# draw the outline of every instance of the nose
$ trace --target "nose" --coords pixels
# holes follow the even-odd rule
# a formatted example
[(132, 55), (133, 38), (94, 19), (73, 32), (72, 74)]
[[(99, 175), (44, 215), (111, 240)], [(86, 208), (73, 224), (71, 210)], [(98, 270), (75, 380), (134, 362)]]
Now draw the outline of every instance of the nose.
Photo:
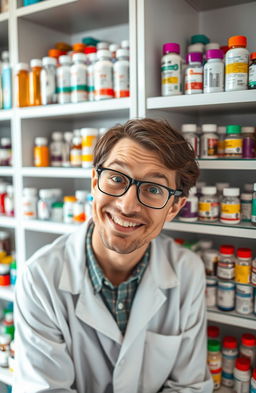
[(131, 185), (127, 192), (122, 196), (117, 198), (116, 197), (117, 206), (122, 213), (126, 215), (130, 215), (135, 214), (141, 211), (141, 205), (137, 197), (137, 189), (136, 185)]

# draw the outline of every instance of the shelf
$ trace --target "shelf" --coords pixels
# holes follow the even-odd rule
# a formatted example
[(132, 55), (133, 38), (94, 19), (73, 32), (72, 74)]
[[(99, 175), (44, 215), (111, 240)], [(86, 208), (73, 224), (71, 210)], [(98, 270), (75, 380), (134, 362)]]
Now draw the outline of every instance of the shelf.
[(3, 12), (5, 13), (0, 13), (0, 23), (3, 22), (8, 21), (9, 17), (9, 12)]
[(14, 174), (14, 169), (15, 168), (11, 167), (0, 166), (0, 177), (3, 176), (13, 176)]
[(120, 24), (128, 23), (128, 18), (129, 12), (128, 5), (128, 1), (110, 0), (106, 1), (102, 0), (85, 1), (83, 0), (46, 0), (39, 3), (17, 9), (16, 13), (17, 17), (26, 19), (30, 21), (67, 34), (72, 34)]
[(74, 231), (78, 228), (79, 225), (71, 224), (57, 223), (48, 221), (32, 220), (24, 220), (22, 224), (24, 228), (24, 229), (32, 231), (43, 232), (57, 234), (61, 234), (70, 233)]
[(247, 160), (243, 159), (216, 159), (212, 160), (202, 159), (198, 159), (198, 161), (200, 169), (225, 170), (256, 170), (256, 159)]
[[(40, 177), (53, 178), (71, 178), (90, 179), (91, 177), (91, 169), (81, 168), (61, 168), (47, 167), (43, 168), (29, 167), (23, 167), (22, 170), (22, 175), (25, 177)], [(0, 168), (0, 176), (1, 174), (1, 166)]]
[(240, 110), (255, 111), (256, 99), (256, 90), (244, 90), (246, 91), (223, 92), (219, 93), (205, 94), (183, 95), (164, 97), (152, 97), (147, 99), (147, 109), (163, 109), (171, 111), (185, 111), (183, 110), (197, 111), (201, 110), (214, 111), (218, 110), (218, 112), (232, 110), (236, 109), (236, 113)]
[(0, 227), (3, 228), (1, 227), (11, 228), (15, 228), (17, 223), (15, 218), (11, 217), (1, 216), (0, 214)]
[(217, 307), (209, 307), (207, 310), (207, 317), (208, 321), (216, 322), (224, 324), (230, 325), (256, 330), (256, 316), (253, 314), (248, 315), (244, 316), (233, 311), (224, 312), (220, 311)]
[(120, 99), (113, 99), (95, 102), (86, 102), (74, 104), (58, 104), (43, 106), (20, 108), (17, 109), (18, 116), (22, 119), (45, 118), (84, 118), (93, 117), (96, 113), (98, 118), (116, 118), (129, 116), (130, 98), (122, 98)]
[(0, 367), (0, 381), (2, 381), (4, 383), (8, 385), (12, 385), (13, 381), (13, 375), (11, 371), (7, 368), (4, 368)]
[(223, 224), (219, 222), (215, 223), (206, 223), (198, 222), (190, 223), (183, 222), (173, 221), (165, 224), (164, 229), (168, 230), (185, 232), (196, 233), (200, 233), (213, 235), (226, 236), (230, 236), (242, 238), (249, 238), (256, 239), (256, 228), (250, 224), (246, 224), (234, 226), (230, 226)]
[(8, 286), (4, 287), (5, 286), (0, 286), (0, 299), (2, 299), (13, 302), (14, 300), (14, 288), (12, 286)]
[(8, 110), (5, 110), (1, 109), (0, 112), (0, 121), (6, 121), (11, 120), (13, 115), (13, 111), (12, 109)]
[(248, 3), (255, 0), (226, 0), (214, 1), (214, 2), (211, 0), (187, 0), (187, 2), (193, 6), (197, 11), (203, 11), (210, 10), (216, 8), (221, 8), (229, 6), (237, 5), (245, 3)]

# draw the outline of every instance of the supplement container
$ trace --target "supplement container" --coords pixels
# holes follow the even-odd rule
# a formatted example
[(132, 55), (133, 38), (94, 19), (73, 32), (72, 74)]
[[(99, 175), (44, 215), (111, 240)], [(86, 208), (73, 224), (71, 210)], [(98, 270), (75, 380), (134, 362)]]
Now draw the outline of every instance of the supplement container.
[(85, 221), (86, 220), (85, 211), (85, 202), (88, 194), (86, 191), (78, 190), (77, 190), (75, 194), (77, 200), (74, 205), (73, 214), (73, 219), (74, 223), (79, 224)]
[(224, 188), (223, 193), (223, 198), (221, 204), (220, 220), (222, 223), (234, 225), (232, 224), (238, 224), (240, 221), (240, 202), (239, 195), (240, 191), (239, 188)]
[(251, 272), (252, 256), (252, 250), (249, 248), (238, 248), (237, 253), (236, 265), (235, 270), (235, 281), (239, 283), (248, 284), (250, 283)]
[(208, 339), (212, 339), (220, 341), (220, 328), (217, 326), (209, 325), (207, 328), (207, 335)]
[(10, 352), (9, 347), (11, 340), (11, 336), (8, 334), (0, 334), (0, 367), (7, 368), (8, 366), (8, 360)]
[(0, 166), (11, 166), (12, 164), (12, 151), (11, 144), (11, 140), (12, 139), (4, 137), (6, 138), (1, 138), (0, 151)]
[(197, 191), (196, 187), (192, 187), (189, 191), (189, 195), (185, 204), (183, 208), (181, 209), (178, 217), (180, 221), (189, 222), (193, 222), (197, 221), (198, 217), (198, 198), (196, 195)]
[(41, 105), (41, 93), (40, 80), (40, 76), (42, 68), (42, 61), (39, 59), (32, 59), (30, 63), (31, 70), (29, 74), (29, 89), (30, 101), (30, 105), (33, 106)]
[(237, 284), (236, 287), (236, 305), (235, 309), (237, 313), (244, 315), (252, 314), (253, 310), (253, 288), (250, 286)]
[(0, 183), (0, 214), (3, 214), (7, 213), (5, 211), (5, 201), (7, 194), (7, 184), (5, 183)]
[[(85, 51), (86, 45), (83, 43), (79, 43), (81, 42), (73, 44), (72, 48), (74, 53), (74, 54), (78, 54), (80, 53), (84, 54), (84, 49)], [(74, 56), (73, 59), (74, 61)]]
[(98, 42), (96, 46), (97, 47), (97, 51), (102, 50), (109, 50), (109, 43), (105, 42)]
[(241, 203), (241, 221), (244, 222), (251, 222), (252, 206), (252, 194), (250, 193), (243, 193), (242, 192), (240, 201)]
[(87, 100), (87, 74), (86, 59), (86, 55), (83, 53), (75, 53), (72, 58), (73, 62), (73, 64), (70, 69), (71, 79), (71, 102), (74, 103), (82, 102)]
[[(207, 278), (206, 281), (206, 303), (207, 307), (214, 307), (216, 306), (217, 298), (217, 282), (215, 279)], [(208, 338), (216, 338), (212, 336)]]
[(129, 76), (129, 51), (125, 49), (118, 49), (116, 55), (117, 59), (113, 66), (114, 84), (114, 94), (115, 98), (119, 98), (128, 97), (130, 96), (130, 90), (129, 85), (130, 87)]
[(255, 359), (256, 343), (256, 339), (254, 335), (249, 333), (246, 333), (242, 335), (240, 348), (240, 352), (241, 356), (247, 357), (250, 361), (250, 365), (251, 367), (255, 367)]
[(83, 128), (81, 129), (82, 143), (82, 167), (85, 168), (89, 168), (93, 166), (93, 164), (94, 154), (93, 154), (98, 135), (98, 129), (96, 128)]
[(176, 43), (167, 43), (163, 45), (163, 56), (161, 62), (161, 76), (162, 96), (178, 95), (182, 94), (182, 59), (180, 55), (180, 45)]
[(9, 286), (10, 284), (10, 264), (6, 264), (2, 263), (0, 265), (0, 286)]
[(11, 67), (9, 61), (9, 52), (7, 51), (3, 51), (2, 54), (1, 75), (2, 73), (1, 83), (2, 81), (2, 91), (3, 109), (11, 109), (12, 105), (12, 72)]
[(130, 47), (129, 40), (122, 40), (121, 43), (121, 48), (129, 50)]
[(224, 91), (224, 73), (223, 52), (219, 49), (211, 49), (206, 51), (206, 59), (207, 61), (204, 66), (204, 85), (203, 89), (204, 93), (209, 93), (220, 92)]
[(241, 132), (242, 130), (242, 158), (245, 159), (251, 159), (255, 158), (256, 153), (255, 149), (256, 149), (255, 127), (242, 127)]
[(94, 94), (94, 99), (97, 101), (114, 98), (113, 81), (113, 64), (111, 60), (111, 55), (108, 50), (102, 49), (103, 50), (98, 50), (97, 55), (97, 61), (94, 65), (94, 85), (95, 89)]
[(256, 183), (254, 183), (253, 186), (252, 203), (252, 214), (251, 219), (252, 225), (256, 226)]
[(18, 63), (17, 67), (16, 68), (16, 92), (17, 96), (16, 97), (17, 107), (24, 107), (29, 106), (29, 68), (28, 64), (24, 63)]
[(248, 88), (251, 89), (256, 89), (256, 52), (254, 52), (250, 54), (250, 58), (251, 62), (249, 68), (249, 75)]
[(248, 86), (248, 71), (249, 53), (246, 48), (247, 44), (247, 38), (244, 36), (231, 36), (228, 41), (228, 45), (230, 49), (227, 52), (225, 56), (225, 91), (247, 90)]
[(228, 282), (220, 281), (218, 282), (217, 295), (217, 307), (222, 311), (231, 311), (235, 309), (235, 284), (232, 282)]
[(202, 256), (204, 251), (207, 250), (211, 249), (213, 245), (213, 241), (212, 240), (208, 240), (200, 239), (198, 242), (198, 247), (197, 245), (198, 249), (197, 253), (201, 258)]
[(202, 43), (204, 45), (205, 45), (209, 44), (210, 40), (209, 39), (206, 35), (202, 34), (198, 34), (191, 36), (191, 44), (195, 44)]
[(51, 220), (55, 222), (63, 222), (63, 209), (64, 203), (62, 202), (55, 202), (52, 204), (51, 215)]
[(44, 105), (53, 104), (57, 102), (56, 87), (56, 71), (57, 61), (55, 58), (51, 57), (45, 57), (42, 59), (42, 63), (43, 67), (41, 71), (40, 77), (41, 95), (41, 101), (42, 105)]
[(203, 69), (202, 62), (203, 60), (202, 53), (198, 52), (191, 52), (193, 53), (188, 53), (187, 57), (188, 61), (188, 65), (185, 72), (185, 94), (195, 94), (202, 93), (203, 91)]
[(13, 217), (14, 215), (14, 189), (12, 185), (8, 185), (6, 188), (7, 194), (4, 200), (4, 204), (5, 212), (6, 216)]
[(217, 270), (217, 266), (219, 258), (218, 251), (214, 249), (207, 249), (203, 251), (202, 252), (202, 259), (205, 265), (206, 274), (210, 276), (216, 276)]
[(88, 96), (88, 100), (90, 101), (94, 101), (95, 88), (94, 83), (94, 66), (97, 60), (97, 54), (95, 53), (89, 53), (87, 56), (87, 80)]
[(250, 385), (251, 372), (250, 371), (250, 363), (248, 359), (244, 357), (240, 357), (236, 359), (236, 360), (234, 372), (234, 391), (237, 393), (249, 393)]
[(196, 156), (200, 155), (199, 154), (199, 139), (197, 135), (197, 125), (195, 124), (182, 124), (181, 130), (183, 135), (183, 136), (188, 143), (190, 143), (190, 144), (195, 152)]
[(37, 137), (35, 138), (34, 157), (34, 165), (37, 167), (48, 167), (49, 165), (49, 152), (48, 145), (47, 147), (48, 142), (47, 138), (43, 137)]
[(81, 167), (82, 161), (82, 140), (80, 136), (74, 136), (72, 140), (72, 144), (70, 154), (70, 162), (72, 167)]
[(38, 210), (38, 219), (43, 220), (50, 220), (51, 216), (51, 212), (52, 196), (52, 190), (48, 189), (41, 189), (39, 192), (39, 198), (37, 206)]
[(51, 166), (56, 167), (61, 167), (62, 165), (62, 157), (64, 145), (63, 140), (63, 135), (61, 132), (57, 132), (57, 131), (52, 133), (52, 141), (50, 144), (50, 154)]
[(221, 346), (220, 342), (216, 340), (208, 340), (208, 355), (207, 360), (209, 369), (213, 379), (214, 385), (214, 390), (218, 389), (220, 387), (221, 381), (221, 371), (222, 363)]
[(62, 166), (65, 167), (70, 167), (71, 165), (70, 158), (70, 154), (72, 145), (73, 133), (68, 131), (64, 133), (64, 140), (62, 156)]
[(37, 189), (33, 188), (24, 188), (23, 191), (22, 204), (23, 218), (26, 219), (35, 219), (37, 216)]
[(226, 127), (224, 126), (218, 126), (217, 132), (218, 136), (217, 152), (218, 158), (224, 157), (225, 153), (225, 143), (226, 131)]
[(73, 223), (74, 208), (74, 204), (75, 204), (77, 200), (75, 196), (64, 196), (64, 204), (63, 209), (64, 223), (70, 224)]
[(199, 220), (203, 221), (212, 222), (217, 221), (219, 214), (219, 206), (218, 199), (216, 193), (216, 187), (214, 186), (205, 186), (207, 187), (202, 187), (202, 195), (199, 200), (199, 210), (198, 217), (199, 215)]
[(235, 365), (236, 359), (238, 355), (237, 339), (235, 337), (231, 336), (227, 336), (223, 338), (222, 360), (222, 385), (226, 386), (227, 387), (233, 387), (234, 383), (234, 376), (233, 376)]
[(203, 124), (202, 126), (202, 130), (203, 134), (201, 138), (200, 158), (209, 159), (214, 159), (218, 158), (218, 152), (217, 154), (218, 144), (218, 136), (216, 132), (217, 130), (217, 125), (215, 124)]
[(235, 264), (234, 251), (234, 247), (231, 245), (221, 245), (219, 251), (219, 259), (217, 269), (217, 275), (219, 279), (226, 280), (233, 280), (235, 276)]
[(226, 129), (226, 135), (224, 143), (225, 157), (226, 158), (242, 158), (242, 144), (241, 127), (238, 125), (228, 125)]
[(57, 69), (57, 102), (60, 104), (70, 103), (71, 99), (71, 85), (70, 70), (72, 62), (72, 60), (70, 56), (69, 56), (64, 55), (59, 57), (59, 61), (60, 65)]
[[(120, 46), (117, 44), (110, 44), (109, 46), (109, 50), (111, 54), (111, 58), (113, 63), (117, 62), (116, 61), (116, 56), (117, 58), (116, 53), (119, 48), (120, 50)], [(129, 56), (129, 49), (128, 51), (128, 58)]]

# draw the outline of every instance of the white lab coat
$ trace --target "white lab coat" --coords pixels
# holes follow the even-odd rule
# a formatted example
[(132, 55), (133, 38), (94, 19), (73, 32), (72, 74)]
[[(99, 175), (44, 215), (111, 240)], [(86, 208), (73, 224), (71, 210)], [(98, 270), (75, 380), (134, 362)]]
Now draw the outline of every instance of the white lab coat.
[(134, 299), (125, 336), (123, 337), (115, 321), (99, 295), (94, 293), (86, 267), (85, 254), (85, 238), (87, 225), (83, 224), (79, 229), (70, 235), (65, 235), (59, 238), (52, 244), (41, 249), (27, 262), (23, 272), (18, 278), (16, 289), (15, 321), (16, 325), (16, 367), (13, 393), (137, 393), (155, 393), (160, 391), (167, 393), (212, 393), (213, 387), (206, 363), (205, 283), (203, 263), (194, 253), (181, 247), (164, 234), (152, 241), (150, 260)]

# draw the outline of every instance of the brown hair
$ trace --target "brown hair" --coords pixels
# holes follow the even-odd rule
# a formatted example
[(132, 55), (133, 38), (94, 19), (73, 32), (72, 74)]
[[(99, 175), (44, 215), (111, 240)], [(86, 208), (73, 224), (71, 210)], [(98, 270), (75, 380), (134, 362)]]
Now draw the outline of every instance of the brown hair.
[(123, 138), (129, 138), (146, 148), (157, 153), (162, 163), (168, 168), (176, 171), (176, 188), (182, 190), (184, 196), (188, 196), (189, 189), (194, 186), (199, 175), (199, 169), (195, 157), (194, 151), (189, 143), (187, 143), (183, 136), (172, 128), (167, 121), (146, 118), (130, 120), (123, 125), (119, 124), (109, 129), (97, 142), (94, 151), (94, 165), (96, 168), (103, 165), (107, 158), (110, 152), (117, 142)]

